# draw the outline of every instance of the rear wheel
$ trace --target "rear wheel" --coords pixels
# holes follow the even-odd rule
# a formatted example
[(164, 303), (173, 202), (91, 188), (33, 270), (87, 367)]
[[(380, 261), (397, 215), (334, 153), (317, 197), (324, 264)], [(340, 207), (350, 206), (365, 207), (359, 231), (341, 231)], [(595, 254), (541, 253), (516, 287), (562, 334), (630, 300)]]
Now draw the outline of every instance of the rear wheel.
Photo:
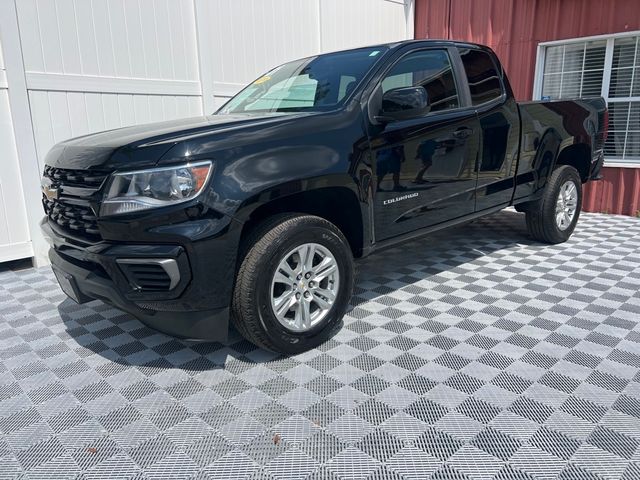
[(317, 346), (330, 337), (340, 323), (348, 305), (353, 287), (354, 270), (352, 254), (347, 241), (337, 227), (322, 218), (309, 215), (286, 215), (273, 218), (258, 227), (247, 240), (245, 246), (245, 255), (237, 276), (232, 307), (232, 320), (239, 331), (251, 342), (265, 349), (287, 354), (298, 353)]
[(536, 239), (548, 243), (562, 243), (570, 237), (574, 230), (580, 214), (582, 197), (582, 182), (578, 171), (572, 166), (563, 165), (555, 169), (549, 179), (542, 198), (530, 206), (526, 211), (526, 220), (529, 233)]

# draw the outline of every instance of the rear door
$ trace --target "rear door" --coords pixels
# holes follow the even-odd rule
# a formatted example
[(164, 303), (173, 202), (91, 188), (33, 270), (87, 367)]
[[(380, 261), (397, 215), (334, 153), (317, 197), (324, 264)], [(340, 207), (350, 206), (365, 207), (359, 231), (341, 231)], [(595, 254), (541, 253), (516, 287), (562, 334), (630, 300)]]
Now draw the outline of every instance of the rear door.
[(520, 122), (517, 104), (500, 67), (492, 55), (487, 50), (472, 48), (459, 48), (460, 55), (468, 83), (472, 105), (477, 111), (480, 128), (480, 145), (477, 169), (476, 211), (508, 204), (512, 199), (519, 152)]
[(475, 165), (479, 142), (479, 127), (475, 110), (468, 105), (468, 96), (455, 73), (456, 51), (445, 47), (413, 49), (399, 58), (384, 75), (378, 87), (384, 92), (391, 89), (412, 86), (421, 86), (427, 90), (430, 103), (430, 112), (417, 118), (396, 121), (383, 125), (370, 125), (370, 144), (375, 181), (374, 209), (375, 236), (377, 241), (393, 237), (472, 213), (474, 209), (474, 192), (476, 185)]

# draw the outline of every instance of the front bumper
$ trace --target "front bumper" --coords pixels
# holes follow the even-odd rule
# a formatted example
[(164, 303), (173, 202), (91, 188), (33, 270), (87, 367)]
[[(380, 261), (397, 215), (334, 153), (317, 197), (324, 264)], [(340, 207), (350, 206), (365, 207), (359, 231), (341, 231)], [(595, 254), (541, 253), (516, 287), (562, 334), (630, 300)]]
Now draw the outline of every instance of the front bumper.
[[(221, 341), (227, 339), (229, 310), (235, 268), (236, 236), (233, 229), (225, 228), (207, 238), (201, 238), (196, 241), (175, 234), (182, 226), (176, 225), (171, 236), (175, 243), (142, 244), (105, 242), (89, 245), (80, 245), (68, 239), (44, 218), (41, 224), (42, 231), (51, 245), (49, 256), (54, 270), (65, 293), (75, 301), (82, 303), (95, 299), (101, 300), (131, 314), (147, 325), (165, 333), (178, 337)], [(157, 264), (159, 260), (169, 260), (172, 266), (171, 287), (166, 291), (147, 291), (134, 283), (122, 262), (122, 258), (129, 262), (148, 259), (150, 264)], [(163, 236), (159, 234), (160, 243)]]

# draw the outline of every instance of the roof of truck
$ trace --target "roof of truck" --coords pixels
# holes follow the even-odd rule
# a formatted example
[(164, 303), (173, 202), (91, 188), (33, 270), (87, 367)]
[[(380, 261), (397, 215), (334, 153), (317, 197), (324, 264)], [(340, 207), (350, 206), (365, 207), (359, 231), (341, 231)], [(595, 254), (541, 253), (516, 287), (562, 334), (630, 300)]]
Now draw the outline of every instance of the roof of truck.
[(412, 39), (410, 40), (406, 40), (384, 44), (382, 44), (391, 48), (395, 48), (406, 45), (411, 44), (422, 44), (426, 43), (433, 44), (441, 44), (459, 46), (464, 46), (480, 48), (490, 48), (484, 45), (470, 42), (444, 39)]
[(382, 48), (386, 48), (393, 50), (412, 44), (421, 45), (427, 44), (435, 46), (446, 46), (467, 47), (478, 48), (486, 50), (492, 50), (488, 46), (476, 43), (443, 39), (414, 39), (410, 40), (406, 40), (379, 44), (365, 45), (357, 47), (332, 51), (308, 56), (311, 57), (335, 53), (352, 51), (379, 47)]

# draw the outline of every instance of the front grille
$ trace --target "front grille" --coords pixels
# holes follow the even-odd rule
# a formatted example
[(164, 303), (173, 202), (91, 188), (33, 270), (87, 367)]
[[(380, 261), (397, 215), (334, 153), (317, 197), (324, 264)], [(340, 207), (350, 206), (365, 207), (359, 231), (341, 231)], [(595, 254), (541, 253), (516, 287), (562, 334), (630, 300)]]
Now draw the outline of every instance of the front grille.
[(98, 227), (96, 217), (91, 208), (74, 205), (54, 200), (50, 200), (45, 197), (42, 199), (45, 211), (49, 219), (65, 230), (73, 234), (88, 237), (99, 237), (100, 233)]
[(96, 203), (96, 194), (109, 174), (109, 172), (66, 169), (57, 168), (46, 166), (44, 172), (44, 177), (51, 182), (51, 187), (57, 189), (59, 193), (58, 198), (50, 198), (43, 194), (43, 204), (45, 212), (51, 222), (55, 224), (63, 231), (73, 237), (77, 237), (90, 242), (100, 241), (100, 235), (96, 215), (91, 205)]
[(44, 176), (50, 178), (54, 183), (62, 186), (66, 185), (73, 186), (95, 188), (96, 190), (101, 186), (105, 179), (109, 174), (110, 172), (67, 169), (56, 168), (49, 166), (45, 166), (44, 172)]

